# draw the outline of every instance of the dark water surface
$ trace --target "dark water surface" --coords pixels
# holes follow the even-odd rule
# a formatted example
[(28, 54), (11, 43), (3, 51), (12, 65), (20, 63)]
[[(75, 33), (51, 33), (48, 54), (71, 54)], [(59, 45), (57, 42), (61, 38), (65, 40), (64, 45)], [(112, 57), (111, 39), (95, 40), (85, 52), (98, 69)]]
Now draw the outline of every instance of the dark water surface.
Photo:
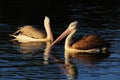
[[(60, 8), (61, 5), (56, 5), (60, 10), (60, 12), (54, 13), (54, 10), (47, 12), (47, 13), (51, 20), (52, 30), (55, 37), (55, 38), (63, 32), (71, 21), (78, 20), (79, 24), (79, 29), (75, 37), (81, 37), (85, 35), (92, 34), (98, 34), (102, 37), (110, 42), (111, 46), (108, 53), (106, 54), (83, 54), (73, 53), (75, 54), (68, 53), (64, 51), (64, 40), (57, 44), (50, 50), (49, 49), (49, 43), (39, 43), (41, 42), (33, 43), (18, 44), (15, 42), (11, 42), (11, 37), (7, 36), (11, 33), (12, 33), (18, 29), (16, 28), (24, 24), (21, 23), (30, 23), (32, 21), (24, 22), (27, 20), (24, 20), (17, 23), (20, 23), (19, 25), (10, 25), (15, 23), (8, 24), (10, 23), (1, 23), (0, 26), (0, 80), (67, 80), (71, 79), (82, 80), (120, 80), (120, 6), (116, 4), (108, 3), (110, 4), (86, 3), (75, 2), (73, 3), (67, 3), (65, 8), (64, 8), (62, 13), (61, 10), (64, 7)], [(43, 23), (44, 16), (37, 22), (41, 22), (36, 24), (33, 22), (36, 27), (39, 27), (44, 30)], [(43, 9), (43, 5), (52, 6), (50, 9), (54, 8), (55, 9), (53, 4), (51, 3), (45, 3), (41, 5)], [(42, 16), (42, 14), (46, 12), (45, 11), (41, 11), (41, 15), (40, 13), (38, 14)], [(46, 53), (48, 53), (49, 50), (50, 55)], [(65, 7), (65, 2), (64, 5)]]

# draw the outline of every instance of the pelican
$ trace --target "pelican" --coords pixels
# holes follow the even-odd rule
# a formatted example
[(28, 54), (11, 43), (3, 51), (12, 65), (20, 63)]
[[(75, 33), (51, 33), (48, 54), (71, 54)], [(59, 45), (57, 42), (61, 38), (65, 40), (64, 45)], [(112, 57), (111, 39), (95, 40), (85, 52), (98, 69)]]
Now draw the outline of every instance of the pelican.
[(38, 30), (32, 26), (24, 26), (22, 27), (14, 33), (9, 36), (11, 36), (15, 38), (14, 40), (17, 40), (19, 42), (29, 42), (36, 41), (47, 42), (48, 41), (53, 42), (53, 36), (50, 26), (50, 20), (46, 15), (44, 21), (44, 26), (47, 34), (43, 33), (43, 32)]
[(85, 36), (81, 39), (76, 41), (77, 42), (71, 42), (73, 35), (76, 33), (77, 29), (78, 22), (77, 21), (71, 22), (68, 28), (50, 45), (52, 46), (56, 43), (63, 39), (66, 35), (67, 37), (65, 41), (65, 50), (67, 51), (80, 52), (95, 53), (103, 51), (106, 51), (107, 50), (107, 46), (110, 44), (108, 42), (104, 40), (100, 37), (96, 35), (91, 35)]

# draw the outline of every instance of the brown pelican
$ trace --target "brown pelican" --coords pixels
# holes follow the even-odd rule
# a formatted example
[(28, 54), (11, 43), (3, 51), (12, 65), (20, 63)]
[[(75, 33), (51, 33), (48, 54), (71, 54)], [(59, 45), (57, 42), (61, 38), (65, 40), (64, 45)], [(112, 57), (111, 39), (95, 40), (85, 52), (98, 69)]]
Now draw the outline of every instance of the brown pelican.
[(53, 42), (53, 36), (50, 26), (50, 20), (46, 15), (44, 21), (44, 26), (47, 34), (46, 34), (41, 31), (40, 31), (32, 26), (24, 26), (22, 27), (14, 33), (9, 36), (13, 36), (15, 39), (13, 40), (17, 40), (19, 42), (27, 42), (36, 41), (47, 42), (48, 41)]
[(107, 50), (107, 46), (110, 44), (108, 42), (104, 40), (100, 37), (96, 35), (94, 35), (84, 36), (82, 39), (78, 40), (75, 42), (71, 44), (71, 42), (72, 38), (75, 33), (77, 29), (76, 26), (77, 28), (78, 23), (79, 22), (75, 21), (71, 23), (70, 23), (69, 27), (54, 41), (51, 45), (51, 46), (58, 42), (66, 36), (67, 36), (66, 40), (65, 41), (65, 50), (69, 51), (78, 52), (86, 52), (93, 53), (100, 52), (102, 49), (102, 51), (106, 51)]

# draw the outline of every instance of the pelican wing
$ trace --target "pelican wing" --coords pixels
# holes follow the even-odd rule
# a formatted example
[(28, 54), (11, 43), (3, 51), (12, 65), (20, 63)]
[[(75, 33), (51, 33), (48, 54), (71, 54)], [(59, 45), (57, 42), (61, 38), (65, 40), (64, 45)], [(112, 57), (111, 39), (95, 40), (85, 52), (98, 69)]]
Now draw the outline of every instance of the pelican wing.
[(91, 35), (89, 36), (85, 36), (81, 39), (76, 42), (72, 45), (73, 48), (85, 50), (95, 48), (102, 47), (106, 45), (108, 43), (106, 41), (102, 40), (99, 36), (95, 35)]
[(17, 31), (14, 33), (12, 34), (15, 35), (20, 35), (18, 34), (22, 35), (26, 35), (26, 36), (38, 39), (44, 38), (46, 36), (42, 31), (38, 30), (35, 28), (31, 26), (24, 26), (22, 27)]

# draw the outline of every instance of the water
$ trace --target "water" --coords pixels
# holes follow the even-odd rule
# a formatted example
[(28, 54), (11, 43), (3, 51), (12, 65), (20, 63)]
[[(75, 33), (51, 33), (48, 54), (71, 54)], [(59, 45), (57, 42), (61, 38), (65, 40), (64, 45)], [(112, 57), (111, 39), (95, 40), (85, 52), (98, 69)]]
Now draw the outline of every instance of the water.
[[(76, 37), (81, 37), (85, 35), (92, 34), (99, 34), (101, 37), (110, 42), (111, 46), (108, 53), (106, 54), (82, 54), (76, 53), (72, 54), (64, 51), (64, 40), (57, 44), (52, 48), (50, 50), (49, 43), (45, 43), (37, 42), (38, 43), (32, 42), (34, 43), (19, 44), (15, 42), (11, 42), (11, 37), (8, 36), (9, 34), (14, 32), (19, 26), (24, 25), (22, 24), (18, 25), (0, 24), (0, 80), (39, 80), (37, 79), (44, 80), (67, 80), (71, 79), (80, 80), (120, 80), (120, 53), (119, 55), (120, 49), (120, 27), (119, 20), (120, 6), (116, 5), (109, 6), (112, 4), (107, 5), (99, 4), (81, 3), (75, 2), (73, 3), (69, 3), (65, 9), (69, 13), (67, 13), (63, 15), (62, 14), (60, 15), (64, 17), (59, 17), (60, 14), (52, 15), (50, 16), (52, 20), (51, 24), (52, 26), (53, 33), (56, 39), (67, 27), (67, 26), (71, 21), (78, 20), (79, 24), (79, 29), (75, 36)], [(50, 12), (47, 14), (51, 14), (54, 12)], [(44, 30), (44, 26), (40, 27)], [(37, 27), (41, 26), (42, 25), (37, 25)]]

